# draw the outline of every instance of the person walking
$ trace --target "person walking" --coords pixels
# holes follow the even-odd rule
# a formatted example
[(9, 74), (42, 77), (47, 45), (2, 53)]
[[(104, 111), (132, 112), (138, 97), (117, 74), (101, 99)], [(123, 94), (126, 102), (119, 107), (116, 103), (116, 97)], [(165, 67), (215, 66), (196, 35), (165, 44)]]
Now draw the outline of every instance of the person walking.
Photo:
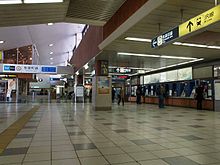
[(158, 89), (157, 91), (159, 103), (158, 106), (159, 104), (159, 108), (164, 108), (164, 104), (165, 94), (165, 87), (161, 84)]
[(118, 105), (120, 105), (121, 101), (123, 106), (124, 106), (124, 89), (122, 88), (119, 93), (118, 101)]
[(202, 85), (200, 85), (200, 86), (196, 88), (195, 94), (196, 94), (195, 98), (197, 101), (197, 110), (202, 110), (202, 100), (204, 99), (203, 94), (204, 93), (204, 89)]

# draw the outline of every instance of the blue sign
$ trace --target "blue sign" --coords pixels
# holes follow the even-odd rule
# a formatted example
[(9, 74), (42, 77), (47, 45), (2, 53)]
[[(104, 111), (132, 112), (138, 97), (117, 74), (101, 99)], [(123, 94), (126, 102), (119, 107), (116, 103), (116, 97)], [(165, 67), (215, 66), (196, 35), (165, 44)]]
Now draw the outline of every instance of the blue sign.
[(173, 28), (175, 29), (170, 30), (167, 32), (163, 33), (163, 34), (152, 39), (151, 43), (151, 47), (154, 48), (161, 46), (168, 43), (169, 42), (179, 37), (179, 28), (177, 27)]
[(56, 67), (42, 66), (42, 71), (41, 69), (42, 73), (57, 73), (57, 67)]
[(4, 71), (15, 71), (15, 66), (5, 65), (4, 66)]
[(50, 81), (60, 81), (62, 79), (58, 78), (50, 78)]

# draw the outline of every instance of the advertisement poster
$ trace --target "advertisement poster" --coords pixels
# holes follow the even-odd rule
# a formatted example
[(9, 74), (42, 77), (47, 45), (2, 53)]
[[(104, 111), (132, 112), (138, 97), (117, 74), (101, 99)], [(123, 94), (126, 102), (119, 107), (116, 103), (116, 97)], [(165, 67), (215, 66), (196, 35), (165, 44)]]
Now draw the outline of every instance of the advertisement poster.
[(104, 75), (108, 75), (109, 71), (108, 70), (108, 61), (101, 61), (101, 65), (100, 63), (101, 67), (101, 75), (106, 76)]
[(98, 94), (110, 94), (110, 81), (108, 77), (98, 77), (97, 81), (98, 89)]

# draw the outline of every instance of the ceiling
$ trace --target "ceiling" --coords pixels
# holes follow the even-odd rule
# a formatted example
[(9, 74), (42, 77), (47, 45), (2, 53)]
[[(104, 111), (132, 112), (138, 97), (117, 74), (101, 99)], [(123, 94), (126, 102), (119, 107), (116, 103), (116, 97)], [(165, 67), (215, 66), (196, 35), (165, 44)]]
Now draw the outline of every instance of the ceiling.
[(4, 5), (0, 5), (0, 27), (17, 26), (21, 25), (25, 25), (42, 24), (50, 22), (64, 22), (75, 23), (95, 25), (97, 26), (104, 25), (106, 21), (110, 19), (111, 17), (118, 9), (124, 2), (126, 0), (64, 0), (64, 3), (55, 3), (33, 4), (24, 4)]
[(125, 1), (126, 0), (70, 0), (70, 2), (66, 16), (66, 19), (67, 21), (78, 22), (87, 24), (92, 23), (90, 24), (100, 25), (104, 25), (112, 16), (119, 8)]
[[(53, 26), (49, 26), (45, 24), (35, 25), (24, 26), (8, 27), (4, 27), (0, 28), (0, 36), (1, 36), (0, 40), (4, 40), (5, 42), (4, 44), (0, 44), (0, 50), (6, 50), (33, 44), (35, 44), (39, 53), (40, 60), (40, 64), (66, 65), (64, 64), (72, 54), (72, 51), (75, 45), (75, 33), (81, 33), (84, 25), (80, 24), (60, 23), (55, 23)], [(53, 46), (49, 48), (49, 44), (53, 44)], [(50, 51), (54, 53), (50, 56)], [(53, 60), (49, 59), (53, 57)]]
[[(81, 33), (85, 24), (100, 26), (105, 24), (124, 2), (126, 0), (64, 0), (63, 3), (30, 4), (0, 5), (0, 40), (4, 40), (6, 42), (4, 44), (0, 44), (0, 50), (5, 50), (28, 45), (35, 44), (39, 53), (40, 57), (40, 63), (43, 64), (64, 65), (67, 60), (71, 57), (73, 49), (75, 45), (75, 38), (74, 34)], [(46, 26), (49, 22), (56, 23), (52, 26)], [(53, 47), (47, 46), (52, 43)], [(48, 54), (52, 51), (53, 55)], [(51, 56), (54, 60), (50, 61)], [(79, 23), (81, 24), (74, 24)]]
[[(151, 39), (175, 27), (193, 17), (213, 7), (214, 7), (214, 1), (200, 0), (167, 0), (167, 1), (147, 15), (131, 28), (122, 34), (118, 36), (118, 38), (105, 47), (101, 53), (95, 58), (105, 60), (105, 59), (109, 60), (110, 65), (138, 67), (143, 68), (158, 68), (175, 64), (185, 62), (186, 60), (163, 59), (157, 58), (144, 57), (126, 56), (117, 55), (117, 52), (121, 52), (157, 55), (163, 55), (183, 57), (203, 58), (207, 60), (219, 59), (219, 49), (213, 49), (193, 47), (184, 46), (180, 46), (169, 44), (161, 48), (155, 49), (151, 49), (151, 44), (147, 42), (129, 41), (125, 40), (126, 37), (131, 37)], [(179, 42), (200, 43), (205, 44), (209, 44), (220, 45), (220, 40), (218, 36), (220, 35), (220, 23), (215, 26), (211, 26), (203, 31), (187, 38), (176, 40)]]

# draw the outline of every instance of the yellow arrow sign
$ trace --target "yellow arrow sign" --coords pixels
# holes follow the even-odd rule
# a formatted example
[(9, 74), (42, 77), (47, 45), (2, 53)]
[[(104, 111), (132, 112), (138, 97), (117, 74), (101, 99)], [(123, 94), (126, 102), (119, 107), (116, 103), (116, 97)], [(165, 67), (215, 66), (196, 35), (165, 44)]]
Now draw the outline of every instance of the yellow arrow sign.
[(209, 25), (214, 23), (220, 21), (220, 5), (218, 5), (207, 11), (187, 21), (180, 25), (179, 26), (179, 37), (183, 36), (200, 29), (208, 26)]
[(3, 60), (3, 53), (4, 52), (0, 51), (0, 61)]

